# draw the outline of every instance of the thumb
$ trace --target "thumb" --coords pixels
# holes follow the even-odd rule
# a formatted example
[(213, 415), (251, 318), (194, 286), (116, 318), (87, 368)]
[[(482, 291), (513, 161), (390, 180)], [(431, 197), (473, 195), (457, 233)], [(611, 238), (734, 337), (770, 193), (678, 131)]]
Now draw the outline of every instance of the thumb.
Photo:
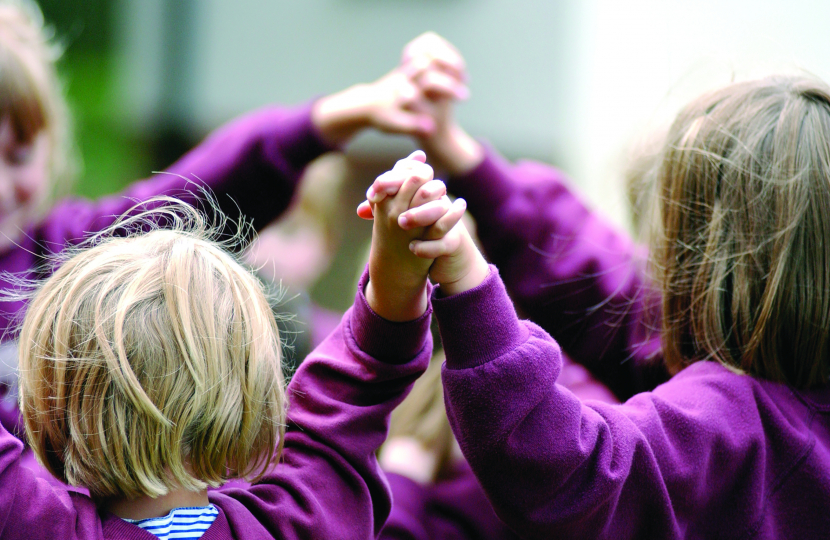
[(361, 218), (367, 220), (371, 220), (374, 218), (373, 211), (371, 205), (368, 201), (363, 201), (357, 208), (357, 215)]

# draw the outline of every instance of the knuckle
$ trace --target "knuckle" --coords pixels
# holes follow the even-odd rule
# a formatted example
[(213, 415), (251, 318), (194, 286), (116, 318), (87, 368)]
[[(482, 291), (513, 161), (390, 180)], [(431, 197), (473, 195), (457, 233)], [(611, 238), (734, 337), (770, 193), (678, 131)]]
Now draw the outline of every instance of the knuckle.
[(430, 229), (430, 236), (435, 239), (439, 239), (444, 237), (447, 231), (445, 225), (439, 221), (433, 225)]

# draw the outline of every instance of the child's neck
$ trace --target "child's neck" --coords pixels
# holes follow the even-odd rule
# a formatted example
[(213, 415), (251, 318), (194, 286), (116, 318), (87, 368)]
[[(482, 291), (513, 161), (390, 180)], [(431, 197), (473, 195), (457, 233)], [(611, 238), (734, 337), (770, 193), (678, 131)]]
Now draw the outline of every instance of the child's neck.
[(114, 498), (106, 499), (101, 502), (102, 507), (117, 516), (123, 519), (139, 520), (166, 516), (173, 509), (183, 507), (201, 507), (210, 505), (207, 495), (207, 490), (194, 492), (180, 488), (171, 491), (165, 495), (154, 498), (143, 496), (130, 500), (122, 498)]

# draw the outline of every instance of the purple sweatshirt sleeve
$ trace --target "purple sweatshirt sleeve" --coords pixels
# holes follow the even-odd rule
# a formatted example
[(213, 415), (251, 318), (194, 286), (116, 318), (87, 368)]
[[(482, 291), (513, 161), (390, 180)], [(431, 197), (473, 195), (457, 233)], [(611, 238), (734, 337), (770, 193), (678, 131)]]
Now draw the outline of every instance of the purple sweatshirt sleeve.
[[(304, 168), (311, 160), (332, 149), (324, 143), (311, 120), (311, 103), (295, 108), (270, 107), (248, 114), (220, 128), (163, 173), (133, 184), (122, 193), (95, 200), (72, 198), (59, 202), (36, 228), (8, 251), (0, 254), (0, 271), (20, 276), (34, 277), (32, 271), (43, 266), (42, 255), (60, 252), (66, 245), (82, 241), (87, 235), (104, 229), (139, 202), (161, 194), (176, 197), (208, 212), (212, 209), (204, 204), (204, 188), (212, 193), (224, 214), (233, 222), (242, 214), (258, 229), (264, 227), (283, 212), (290, 203)], [(0, 341), (13, 338), (12, 330), (21, 317), (26, 305), (22, 301), (0, 302)], [(16, 430), (17, 410), (0, 415), (0, 420), (7, 430)], [(13, 283), (0, 274), (0, 287), (13, 288)]]
[(94, 504), (89, 497), (55, 487), (45, 480), (36, 478), (32, 472), (21, 464), (20, 457), (24, 444), (0, 426), (0, 538), (11, 540), (32, 540), (54, 538), (77, 539), (93, 539), (102, 537), (101, 520)]
[[(389, 513), (392, 500), (387, 483), (374, 454), (386, 437), (391, 410), (401, 402), (419, 375), (426, 369), (433, 349), (429, 329), (431, 310), (415, 321), (394, 324), (379, 317), (369, 307), (362, 292), (367, 278), (365, 274), (354, 306), (344, 316), (340, 326), (303, 363), (288, 387), (288, 425), (281, 462), (258, 483), (246, 489), (232, 488), (209, 492), (209, 498), (221, 511), (221, 528), (229, 528), (235, 538), (277, 538), (376, 539)], [(54, 487), (36, 478), (20, 464), (22, 443), (0, 427), (0, 538), (34, 540), (45, 538), (87, 539), (104, 538), (150, 538), (149, 534), (110, 514), (99, 513), (90, 497)]]
[[(562, 366), (559, 345), (537, 325), (518, 319), (497, 272), (491, 266), (491, 274), (478, 288), (444, 299), (435, 291), (433, 302), (447, 358), (443, 376), (448, 417), (463, 452), (500, 517), (524, 538), (677, 538), (752, 537), (751, 531), (770, 513), (775, 494), (816, 443), (808, 428), (813, 416), (794, 407), (784, 411), (752, 377), (735, 374), (715, 362), (697, 362), (654, 391), (641, 393), (620, 406), (581, 400), (556, 382)], [(824, 480), (801, 484), (805, 486), (827, 486)]]
[(86, 233), (102, 230), (138, 202), (160, 195), (174, 196), (209, 211), (203, 203), (204, 195), (201, 189), (206, 188), (214, 195), (222, 211), (233, 221), (241, 215), (251, 220), (256, 228), (264, 227), (288, 207), (302, 172), (308, 163), (331, 148), (323, 142), (312, 123), (310, 103), (293, 109), (271, 107), (243, 116), (212, 133), (209, 137), (162, 173), (131, 185), (122, 193), (97, 200), (69, 199), (59, 203), (36, 230), (36, 237), (47, 250), (58, 251), (67, 242), (73, 243), (83, 239)]
[[(403, 399), (416, 379), (427, 367), (432, 350), (430, 329), (431, 309), (415, 321), (400, 324), (386, 321), (370, 310), (362, 291), (368, 277), (365, 272), (354, 306), (344, 316), (341, 324), (301, 365), (288, 387), (288, 427), (282, 461), (264, 480), (247, 491), (233, 490), (211, 494), (212, 500), (234, 498), (237, 505), (221, 503), (232, 528), (262, 526), (262, 532), (281, 538), (369, 539), (377, 537), (390, 511), (391, 499), (389, 488), (376, 460), (376, 452), (386, 438), (390, 413)], [(258, 517), (261, 525), (252, 525), (246, 515), (249, 511)]]
[(546, 165), (528, 161), (510, 164), (489, 148), (483, 162), (469, 173), (447, 180), (448, 188), (457, 196), (464, 197), (477, 224), (479, 236), (487, 256), (498, 267), (516, 305), (531, 319), (553, 335), (571, 358), (587, 367), (621, 399), (654, 387), (668, 378), (660, 357), (659, 318), (659, 297), (650, 290), (644, 274), (645, 251), (596, 215), (573, 193), (562, 173)]

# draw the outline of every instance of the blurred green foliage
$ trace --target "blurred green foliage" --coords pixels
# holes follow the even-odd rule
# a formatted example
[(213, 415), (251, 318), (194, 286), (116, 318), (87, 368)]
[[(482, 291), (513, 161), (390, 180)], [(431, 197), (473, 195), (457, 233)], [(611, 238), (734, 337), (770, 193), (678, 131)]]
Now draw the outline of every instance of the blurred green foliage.
[(111, 0), (41, 0), (40, 4), (47, 24), (54, 28), (56, 39), (66, 47), (58, 67), (63, 80), (74, 123), (76, 139), (83, 163), (83, 168), (74, 189), (76, 193), (90, 198), (117, 191), (133, 180), (148, 176), (153, 169), (149, 143), (117, 120), (123, 116), (116, 113), (122, 105), (116, 88), (112, 33), (115, 2)]

